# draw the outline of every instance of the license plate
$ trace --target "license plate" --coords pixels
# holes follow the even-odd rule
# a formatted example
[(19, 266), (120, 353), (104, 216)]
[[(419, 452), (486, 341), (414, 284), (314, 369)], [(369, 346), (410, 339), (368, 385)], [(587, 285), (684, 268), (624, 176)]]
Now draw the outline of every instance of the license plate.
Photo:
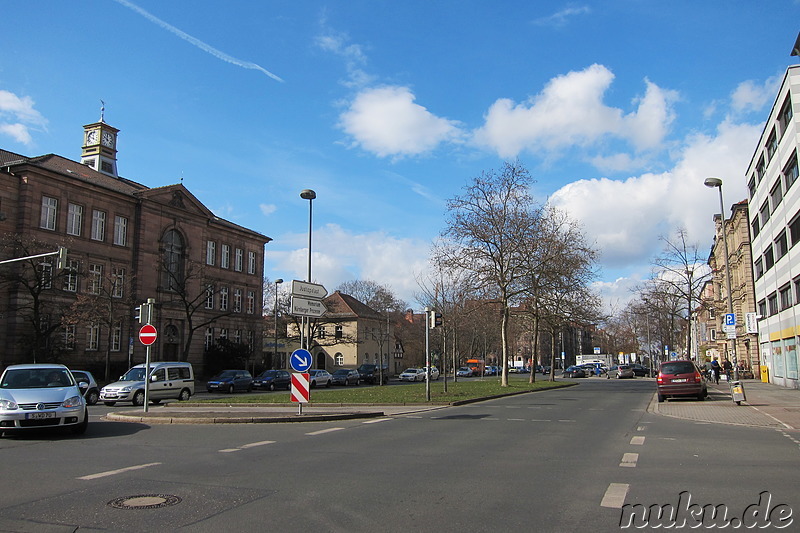
[(218, 385), (216, 384), (209, 384), (209, 388), (218, 388)]
[(688, 379), (686, 378), (682, 378), (678, 379), (674, 379), (673, 378), (672, 383), (683, 383), (688, 381)]
[(37, 413), (30, 413), (26, 414), (26, 418), (29, 419), (42, 419), (55, 418), (57, 413), (53, 412), (39, 412)]

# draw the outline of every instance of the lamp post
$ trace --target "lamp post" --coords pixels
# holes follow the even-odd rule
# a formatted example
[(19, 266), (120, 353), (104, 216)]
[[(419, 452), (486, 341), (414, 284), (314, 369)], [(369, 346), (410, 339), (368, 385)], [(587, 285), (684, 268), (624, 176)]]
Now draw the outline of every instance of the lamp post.
[[(308, 263), (307, 282), (312, 283), (312, 211), (313, 201), (316, 197), (315, 191), (308, 189), (304, 189), (300, 194), (301, 198), (309, 201), (309, 218), (308, 241)], [(304, 320), (308, 329), (306, 336), (306, 348), (310, 353), (311, 345), (311, 327), (310, 318), (306, 317)]]
[[(278, 285), (284, 282), (282, 278), (275, 279), (275, 290), (274, 313), (274, 329), (275, 341), (274, 348), (275, 360), (271, 366), (276, 369), (279, 358), (278, 353)], [(281, 365), (281, 368), (285, 368), (285, 365)]]
[[(729, 263), (730, 258), (728, 249), (725, 224), (724, 207), (722, 188), (722, 179), (714, 177), (710, 177), (705, 179), (704, 183), (707, 187), (719, 189), (720, 210), (722, 235), (725, 257), (725, 264), (728, 314), (734, 314), (731, 287), (731, 277)], [(736, 357), (736, 338), (734, 329), (734, 336), (731, 340), (731, 362), (733, 366), (733, 374), (734, 380), (739, 381), (737, 358)]]

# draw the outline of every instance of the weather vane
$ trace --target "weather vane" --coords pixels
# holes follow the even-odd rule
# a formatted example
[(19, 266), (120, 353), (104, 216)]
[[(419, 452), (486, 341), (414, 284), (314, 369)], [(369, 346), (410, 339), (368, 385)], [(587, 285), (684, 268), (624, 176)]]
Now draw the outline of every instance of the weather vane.
[(101, 104), (100, 117), (100, 122), (103, 122), (104, 120), (104, 113), (105, 105), (103, 100), (100, 100)]

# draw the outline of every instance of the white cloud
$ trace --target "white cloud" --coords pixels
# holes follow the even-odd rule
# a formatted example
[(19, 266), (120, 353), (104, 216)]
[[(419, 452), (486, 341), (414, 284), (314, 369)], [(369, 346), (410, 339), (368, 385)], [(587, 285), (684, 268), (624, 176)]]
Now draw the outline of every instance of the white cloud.
[(353, 138), (353, 144), (358, 146), (381, 157), (416, 155), (431, 151), (441, 143), (457, 139), (462, 134), (457, 122), (436, 116), (415, 102), (415, 96), (408, 87), (385, 86), (361, 91), (355, 98), (348, 109), (340, 115), (340, 127)]
[[(329, 224), (312, 231), (312, 275), (314, 282), (324, 284), (330, 293), (340, 283), (354, 279), (370, 279), (390, 287), (397, 296), (412, 304), (414, 293), (418, 291), (416, 283), (416, 274), (427, 269), (430, 243), (412, 239), (399, 239), (380, 231), (357, 234), (350, 232), (335, 224)], [(308, 266), (307, 233), (283, 236), (267, 246), (267, 264), (275, 265), (275, 275), (269, 277), (290, 276), (302, 280), (306, 279)], [(271, 250), (279, 243), (283, 243), (287, 250)]]
[(10, 137), (17, 142), (29, 146), (32, 142), (31, 129), (46, 129), (47, 121), (34, 107), (34, 101), (28, 96), (20, 97), (11, 92), (4, 90), (0, 90), (0, 133)]
[(578, 15), (589, 14), (592, 10), (587, 6), (571, 6), (546, 17), (538, 18), (533, 21), (534, 24), (542, 26), (547, 26), (562, 27), (566, 25), (570, 18)]
[(731, 95), (731, 105), (734, 112), (746, 112), (759, 111), (771, 102), (772, 102), (776, 95), (780, 86), (781, 80), (781, 76), (773, 76), (768, 78), (760, 85), (751, 80), (740, 83)]
[(605, 106), (603, 99), (615, 76), (606, 66), (595, 64), (581, 71), (573, 71), (550, 80), (541, 93), (520, 104), (506, 98), (497, 100), (486, 113), (484, 126), (475, 131), (474, 138), (476, 143), (496, 151), (499, 156), (505, 158), (515, 157), (525, 150), (551, 152), (575, 146), (587, 147), (608, 141), (609, 136), (628, 141), (638, 150), (658, 148), (674, 118), (672, 107), (678, 93), (662, 89), (645, 79), (646, 91), (644, 96), (635, 100), (636, 110), (626, 116), (621, 109)]
[(273, 204), (265, 204), (261, 203), (263, 204), (259, 204), (259, 208), (262, 214), (266, 216), (267, 216), (275, 212), (277, 208), (277, 206)]

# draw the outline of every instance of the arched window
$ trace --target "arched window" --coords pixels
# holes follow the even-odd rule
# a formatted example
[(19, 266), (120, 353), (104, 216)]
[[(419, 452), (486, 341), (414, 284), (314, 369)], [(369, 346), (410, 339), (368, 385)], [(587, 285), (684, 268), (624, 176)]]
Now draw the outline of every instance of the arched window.
[(163, 278), (162, 287), (167, 290), (175, 291), (182, 288), (184, 280), (184, 243), (181, 234), (176, 230), (172, 229), (167, 231), (162, 239), (163, 259)]

